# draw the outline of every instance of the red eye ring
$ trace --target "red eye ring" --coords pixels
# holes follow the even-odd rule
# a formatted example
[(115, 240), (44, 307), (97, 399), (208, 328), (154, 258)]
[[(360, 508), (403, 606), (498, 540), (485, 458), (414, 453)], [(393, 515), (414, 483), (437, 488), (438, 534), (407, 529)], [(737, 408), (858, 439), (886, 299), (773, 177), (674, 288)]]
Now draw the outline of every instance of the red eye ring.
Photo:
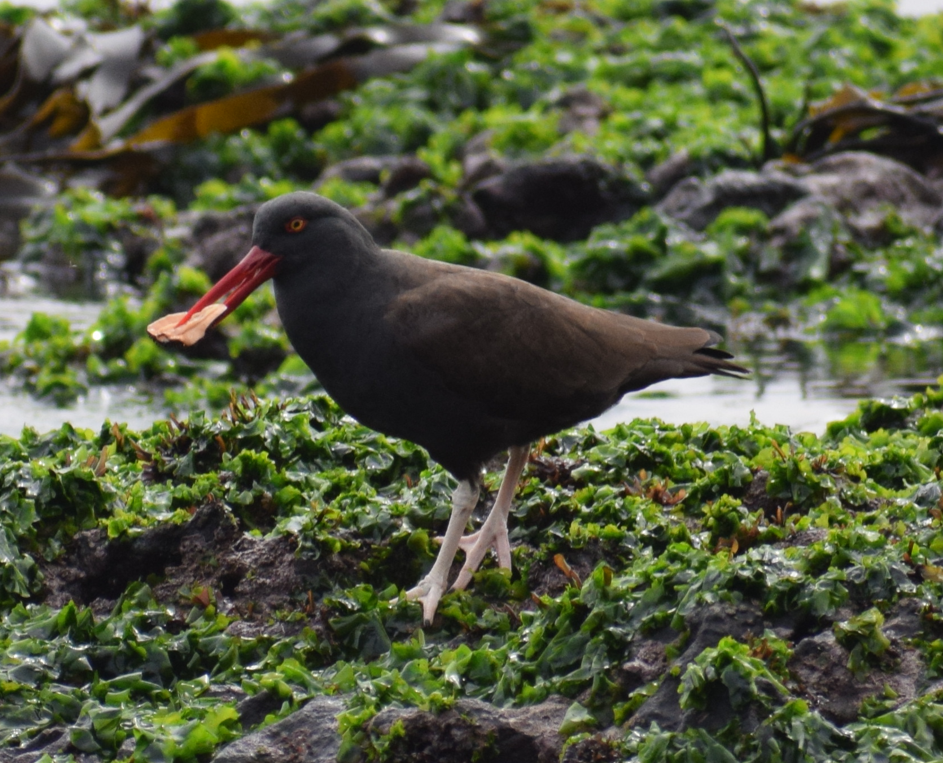
[(296, 216), (287, 221), (284, 226), (285, 230), (290, 233), (298, 233), (305, 229), (308, 221), (304, 218), (300, 216)]

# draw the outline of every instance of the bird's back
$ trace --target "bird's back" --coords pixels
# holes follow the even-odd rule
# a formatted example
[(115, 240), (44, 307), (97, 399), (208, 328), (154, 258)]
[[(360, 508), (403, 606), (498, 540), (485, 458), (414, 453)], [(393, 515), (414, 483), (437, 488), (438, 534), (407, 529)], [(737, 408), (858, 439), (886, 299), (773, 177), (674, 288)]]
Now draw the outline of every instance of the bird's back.
[[(728, 361), (730, 354), (710, 348), (720, 337), (701, 328), (679, 328), (592, 308), (527, 283), (495, 273), (429, 262), (397, 252), (384, 252), (402, 283), (382, 318), (395, 342), (399, 363), (434, 377), (437, 400), (447, 400), (455, 421), (464, 421), (465, 431), (448, 432), (451, 439), (467, 437), (480, 442), (474, 458), (484, 460), (512, 444), (521, 444), (596, 416), (616, 403), (626, 393), (665, 379), (698, 376), (714, 373), (740, 375), (747, 370)], [(430, 442), (441, 437), (441, 422), (433, 419), (414, 438), (434, 453), (447, 445)]]

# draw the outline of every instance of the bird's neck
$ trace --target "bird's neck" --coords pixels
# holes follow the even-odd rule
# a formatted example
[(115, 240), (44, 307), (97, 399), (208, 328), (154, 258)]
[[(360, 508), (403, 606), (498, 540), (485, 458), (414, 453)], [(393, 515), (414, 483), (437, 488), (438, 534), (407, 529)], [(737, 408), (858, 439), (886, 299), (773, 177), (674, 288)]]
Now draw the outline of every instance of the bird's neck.
[(343, 257), (310, 258), (303, 264), (275, 277), (274, 286), (278, 312), (292, 345), (317, 374), (331, 370), (350, 349), (362, 342), (365, 327), (377, 322), (375, 314), (381, 312), (377, 303), (378, 272), (382, 255), (370, 238), (369, 247), (357, 242), (330, 241), (336, 252), (345, 252)]

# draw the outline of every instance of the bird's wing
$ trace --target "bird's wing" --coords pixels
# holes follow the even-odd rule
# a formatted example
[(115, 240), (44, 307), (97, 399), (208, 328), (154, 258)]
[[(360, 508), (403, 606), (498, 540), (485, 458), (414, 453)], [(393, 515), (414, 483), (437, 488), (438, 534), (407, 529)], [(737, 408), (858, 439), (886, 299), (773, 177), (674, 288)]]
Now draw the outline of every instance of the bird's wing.
[(671, 376), (700, 375), (709, 371), (690, 371), (681, 359), (713, 341), (711, 333), (700, 329), (679, 329), (587, 307), (526, 283), (490, 272), (467, 269), (439, 268), (433, 277), (402, 291), (390, 304), (385, 317), (399, 345), (439, 376), (447, 388), (483, 404), (493, 415), (514, 417), (545, 415), (556, 406), (561, 418), (579, 421), (610, 407), (623, 393)]

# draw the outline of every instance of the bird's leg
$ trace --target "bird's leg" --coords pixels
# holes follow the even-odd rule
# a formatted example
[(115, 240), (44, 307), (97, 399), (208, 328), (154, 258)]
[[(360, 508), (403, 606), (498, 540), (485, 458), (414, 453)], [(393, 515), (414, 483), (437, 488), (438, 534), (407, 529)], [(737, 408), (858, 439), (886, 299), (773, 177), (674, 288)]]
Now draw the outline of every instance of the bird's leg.
[(447, 587), (448, 575), (467, 523), (477, 503), (479, 495), (479, 483), (477, 478), (473, 480), (464, 480), (459, 483), (452, 496), (452, 510), (447, 529), (432, 569), (416, 586), (405, 593), (406, 600), (417, 600), (423, 603), (423, 619), (426, 624), (432, 621), (440, 599)]
[(477, 570), (489, 548), (494, 547), (497, 552), (499, 567), (511, 570), (511, 557), (507, 526), (507, 521), (512, 500), (520, 478), (527, 461), (530, 448), (530, 444), (523, 446), (512, 446), (509, 450), (508, 464), (494, 504), (484, 523), (479, 531), (460, 540), (459, 545), (466, 553), (466, 559), (461, 571), (452, 588), (458, 590), (465, 588), (471, 580), (472, 574)]

